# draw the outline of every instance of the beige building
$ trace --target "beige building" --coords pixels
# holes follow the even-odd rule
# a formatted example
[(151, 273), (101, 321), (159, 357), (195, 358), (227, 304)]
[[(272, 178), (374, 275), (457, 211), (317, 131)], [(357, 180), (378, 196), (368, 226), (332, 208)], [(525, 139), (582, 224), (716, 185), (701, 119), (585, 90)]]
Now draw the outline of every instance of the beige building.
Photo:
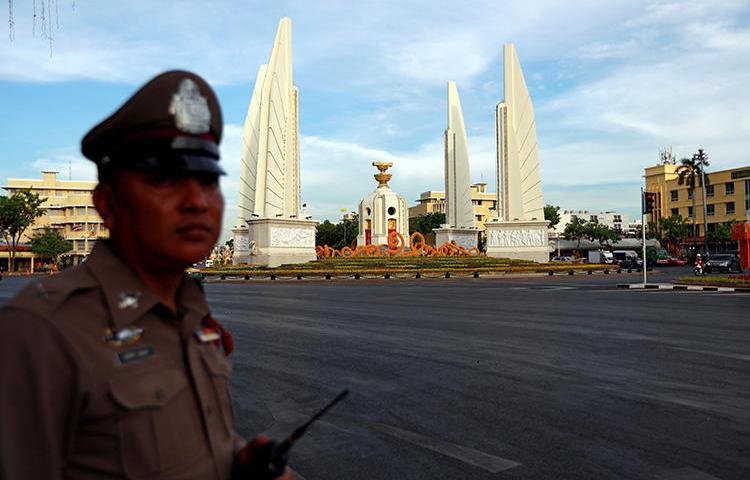
[[(41, 205), (46, 208), (46, 214), (38, 218), (34, 224), (27, 229), (20, 243), (28, 243), (33, 234), (46, 228), (56, 228), (73, 246), (73, 250), (68, 254), (76, 265), (90, 253), (97, 238), (106, 238), (108, 233), (94, 207), (92, 197), (92, 192), (97, 183), (92, 181), (59, 180), (55, 171), (42, 171), (42, 179), (9, 179), (4, 188), (10, 196), (19, 190), (28, 189), (47, 200)], [(24, 265), (23, 259), (32, 257), (31, 252), (19, 252), (20, 266)], [(34, 268), (27, 259), (25, 269)]]
[[(497, 194), (486, 192), (487, 183), (478, 183), (470, 185), (475, 227), (481, 230), (485, 230), (484, 223), (497, 216)], [(409, 220), (434, 212), (446, 213), (445, 191), (428, 191), (420, 194), (420, 198), (417, 201), (419, 205), (409, 208)]]
[[(647, 218), (647, 222), (658, 222), (659, 218), (677, 215), (688, 218), (690, 222), (695, 218), (698, 238), (702, 238), (705, 234), (703, 223), (703, 189), (697, 185), (693, 193), (695, 197), (695, 211), (693, 211), (693, 201), (687, 186), (678, 184), (678, 165), (662, 164), (645, 169), (646, 191), (656, 193), (655, 209)], [(750, 166), (706, 173), (706, 215), (709, 233), (718, 224), (733, 220), (743, 221), (750, 218)]]

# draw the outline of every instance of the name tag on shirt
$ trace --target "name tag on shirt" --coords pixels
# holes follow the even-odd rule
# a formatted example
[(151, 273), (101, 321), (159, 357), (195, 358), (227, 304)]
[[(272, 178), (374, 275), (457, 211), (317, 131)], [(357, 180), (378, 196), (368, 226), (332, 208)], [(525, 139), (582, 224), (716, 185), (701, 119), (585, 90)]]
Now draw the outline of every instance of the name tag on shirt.
[(153, 346), (146, 346), (121, 352), (117, 354), (119, 361), (123, 365), (144, 359), (154, 355), (155, 351)]

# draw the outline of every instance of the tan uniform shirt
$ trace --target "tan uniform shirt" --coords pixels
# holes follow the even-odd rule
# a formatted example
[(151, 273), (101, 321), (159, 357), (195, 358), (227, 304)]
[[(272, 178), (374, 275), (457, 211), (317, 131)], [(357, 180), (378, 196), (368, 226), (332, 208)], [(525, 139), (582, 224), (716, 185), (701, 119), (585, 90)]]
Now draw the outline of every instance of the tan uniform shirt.
[[(186, 277), (179, 288), (176, 316), (154, 296), (136, 275), (112, 253), (107, 243), (100, 241), (86, 263), (74, 269), (32, 284), (0, 310), (0, 477), (4, 480), (48, 479), (110, 479), (229, 479), (234, 451), (242, 441), (235, 432), (228, 380), (230, 368), (221, 346), (195, 333), (210, 312), (199, 285)], [(108, 328), (132, 338), (105, 340)], [(143, 329), (139, 339), (136, 328)]]

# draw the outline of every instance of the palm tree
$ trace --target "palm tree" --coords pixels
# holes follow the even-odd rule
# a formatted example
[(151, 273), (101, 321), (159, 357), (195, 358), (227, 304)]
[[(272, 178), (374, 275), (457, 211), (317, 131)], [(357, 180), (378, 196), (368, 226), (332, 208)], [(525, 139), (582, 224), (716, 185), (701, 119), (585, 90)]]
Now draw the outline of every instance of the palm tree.
[[(690, 158), (682, 158), (679, 166), (676, 171), (678, 175), (678, 185), (687, 185), (689, 194), (692, 199), (692, 213), (691, 217), (692, 223), (692, 234), (694, 241), (697, 236), (696, 231), (696, 222), (695, 199), (694, 191), (697, 185), (702, 187), (704, 182), (709, 183), (705, 175), (704, 167), (708, 166), (707, 156), (703, 149), (699, 149), (697, 153)], [(704, 201), (703, 200), (704, 218), (704, 238), (706, 229), (706, 214), (705, 189), (703, 189)]]

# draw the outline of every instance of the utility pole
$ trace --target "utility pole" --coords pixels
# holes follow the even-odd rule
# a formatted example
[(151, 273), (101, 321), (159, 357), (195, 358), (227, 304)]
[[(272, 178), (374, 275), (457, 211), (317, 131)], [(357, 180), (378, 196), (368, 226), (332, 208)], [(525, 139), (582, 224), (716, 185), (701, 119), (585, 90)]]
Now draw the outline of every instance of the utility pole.
[(642, 231), (642, 235), (643, 267), (643, 284), (645, 285), (647, 282), (647, 268), (646, 245), (646, 237), (645, 230), (646, 232), (645, 217), (645, 213), (646, 207), (643, 187), (641, 187), (642, 214), (641, 217)]

